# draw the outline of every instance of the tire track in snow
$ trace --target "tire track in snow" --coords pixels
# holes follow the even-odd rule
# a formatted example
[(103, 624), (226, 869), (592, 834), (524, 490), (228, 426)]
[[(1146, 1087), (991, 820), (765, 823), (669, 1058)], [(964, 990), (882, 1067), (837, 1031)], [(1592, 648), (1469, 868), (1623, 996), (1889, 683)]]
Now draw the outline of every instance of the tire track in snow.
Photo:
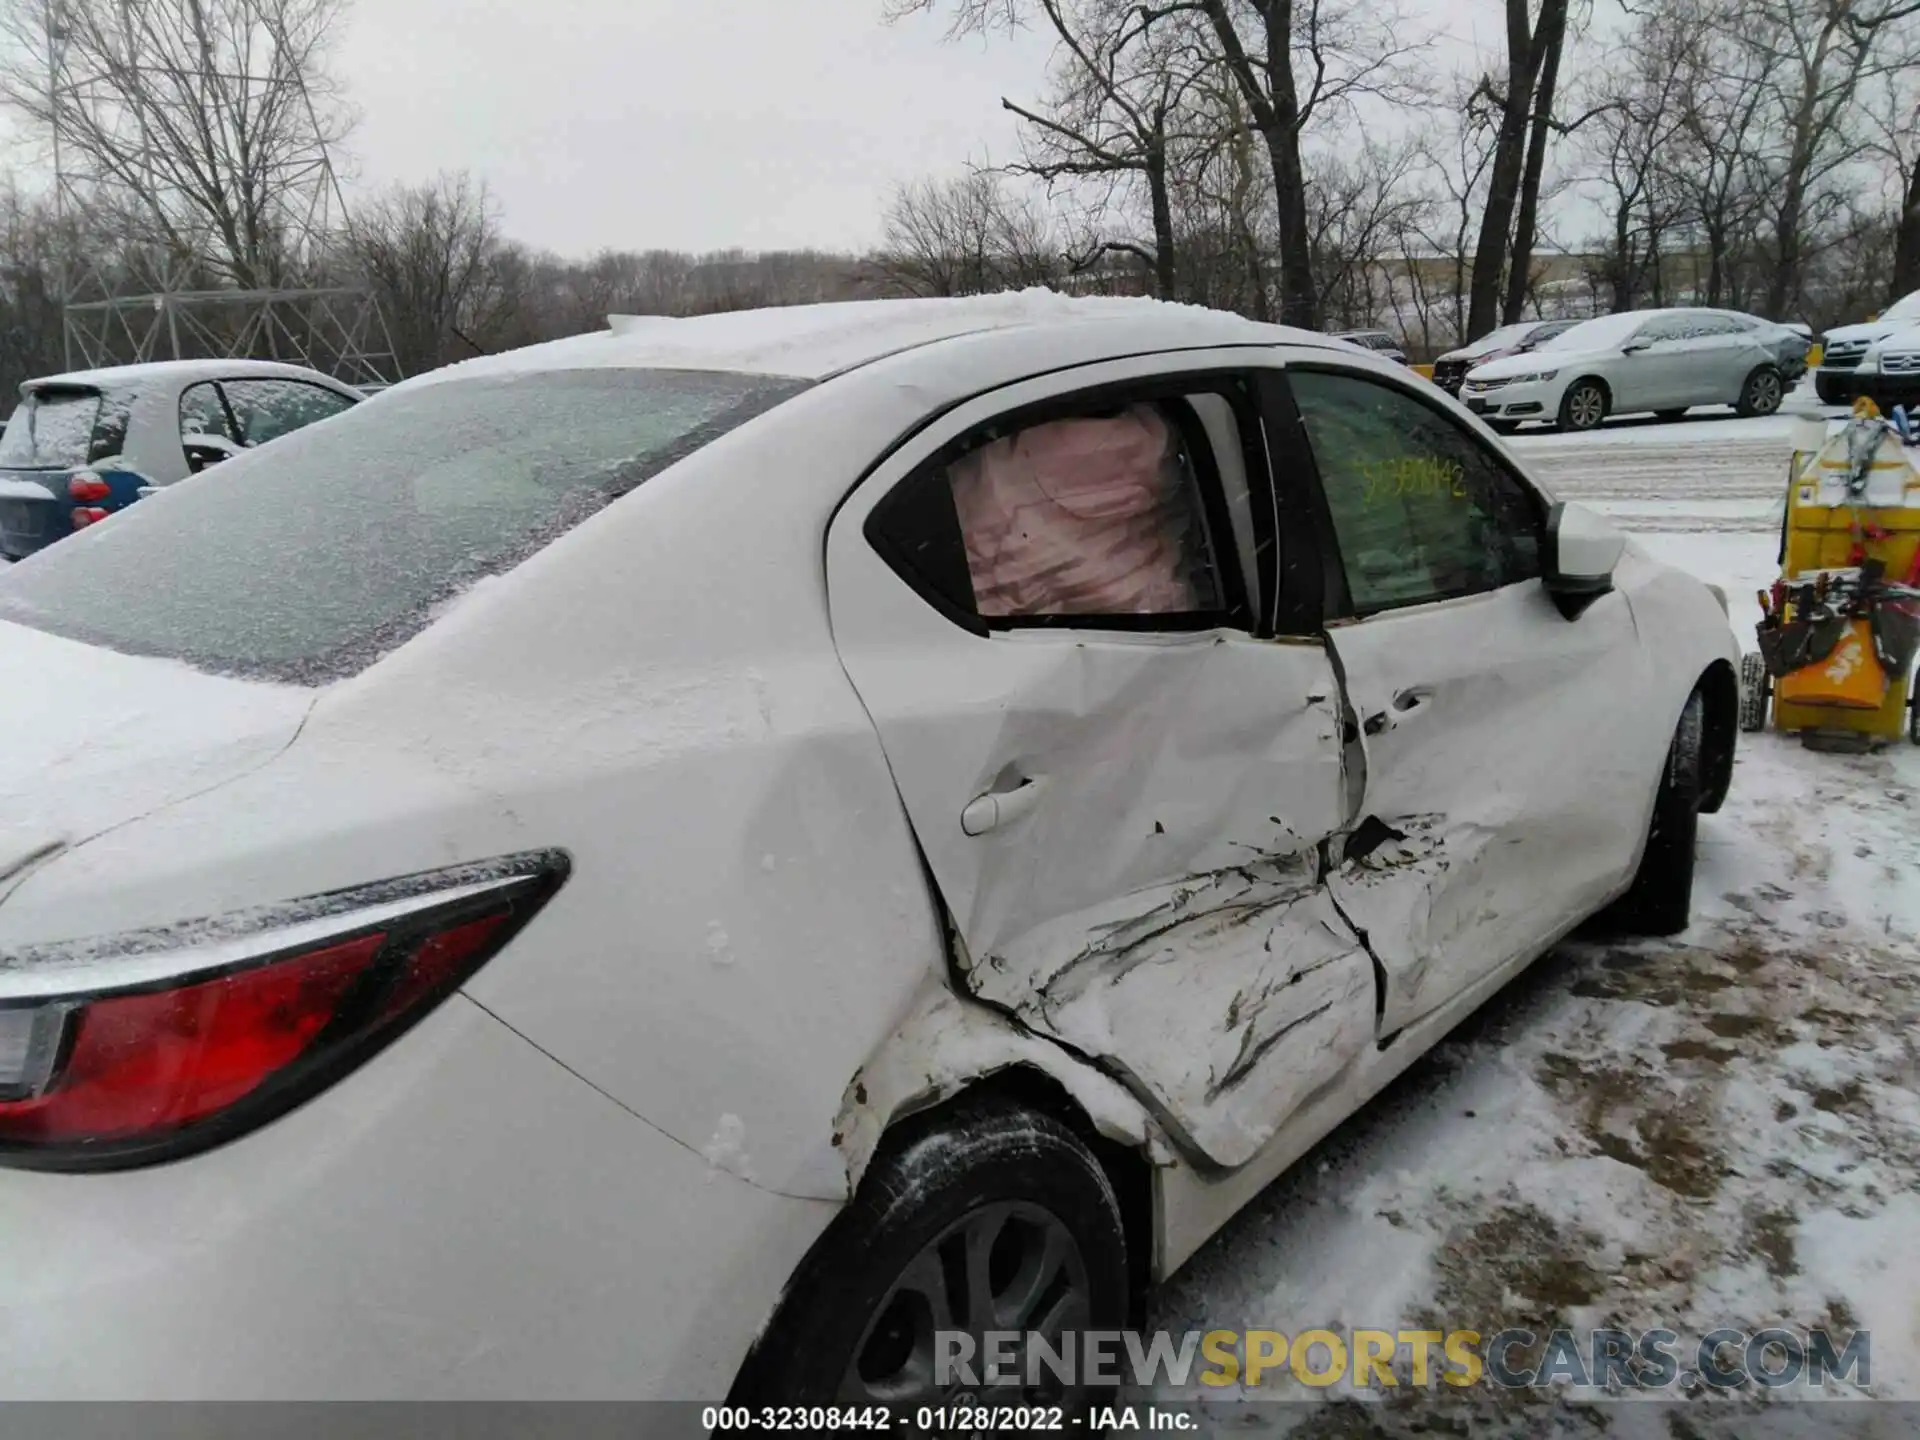
[(1677, 533), (1772, 531), (1779, 525), (1778, 507), (1784, 495), (1790, 441), (1778, 434), (1750, 437), (1732, 435), (1679, 441), (1625, 439), (1620, 437), (1519, 439), (1514, 446), (1529, 470), (1561, 498), (1591, 504), (1630, 530)]

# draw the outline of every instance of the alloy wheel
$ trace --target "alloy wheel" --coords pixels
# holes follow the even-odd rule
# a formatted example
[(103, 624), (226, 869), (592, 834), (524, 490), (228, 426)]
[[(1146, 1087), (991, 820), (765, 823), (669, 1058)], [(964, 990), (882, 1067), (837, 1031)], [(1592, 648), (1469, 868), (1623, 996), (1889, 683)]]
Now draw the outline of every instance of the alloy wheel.
[(1604, 418), (1605, 410), (1604, 396), (1597, 387), (1589, 384), (1578, 387), (1569, 400), (1569, 414), (1575, 428), (1588, 429), (1599, 425)]
[(1782, 389), (1779, 377), (1768, 370), (1755, 376), (1750, 387), (1749, 408), (1761, 415), (1770, 414), (1777, 409), (1782, 399)]
[[(1013, 1351), (1021, 1384), (990, 1388), (995, 1402), (1071, 1403), (1045, 1362), (1029, 1370), (1028, 1336), (1044, 1337), (1049, 1348), (1064, 1355), (1067, 1336), (1083, 1332), (1091, 1322), (1091, 1289), (1080, 1247), (1065, 1225), (1046, 1208), (1026, 1202), (999, 1202), (972, 1210), (946, 1229), (903, 1269), (867, 1326), (838, 1388), (841, 1403), (902, 1405), (971, 1403), (985, 1387), (983, 1336), (990, 1331), (1017, 1331), (1021, 1337)], [(980, 1385), (939, 1373), (936, 1333), (963, 1333), (974, 1340), (972, 1369)]]

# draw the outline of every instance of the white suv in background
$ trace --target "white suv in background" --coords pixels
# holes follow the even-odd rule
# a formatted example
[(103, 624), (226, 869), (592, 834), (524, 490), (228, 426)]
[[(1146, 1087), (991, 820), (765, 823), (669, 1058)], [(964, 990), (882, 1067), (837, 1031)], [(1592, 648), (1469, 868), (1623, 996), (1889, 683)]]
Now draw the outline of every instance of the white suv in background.
[(1823, 404), (1848, 405), (1862, 392), (1857, 380), (1863, 361), (1870, 350), (1899, 331), (1920, 322), (1920, 290), (1901, 297), (1872, 321), (1832, 328), (1824, 336), (1821, 360), (1815, 372), (1816, 393)]

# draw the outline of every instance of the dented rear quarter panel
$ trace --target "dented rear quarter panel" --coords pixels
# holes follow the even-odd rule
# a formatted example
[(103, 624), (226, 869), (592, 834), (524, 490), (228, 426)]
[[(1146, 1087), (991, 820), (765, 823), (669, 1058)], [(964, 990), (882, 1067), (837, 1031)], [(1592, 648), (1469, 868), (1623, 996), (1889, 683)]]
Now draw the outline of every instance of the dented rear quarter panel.
[(943, 955), (936, 912), (873, 727), (841, 670), (827, 627), (819, 542), (834, 504), (875, 452), (923, 413), (920, 398), (868, 384), (836, 394), (830, 381), (665, 471), (499, 580), (478, 588), (426, 631), (356, 677), (316, 691), (299, 736), (269, 763), (120, 825), (33, 871), (1, 908), (10, 938), (45, 941), (170, 923), (543, 846), (567, 851), (574, 871), (549, 906), (466, 986), (469, 994), (534, 1044), (696, 1154), (708, 1151), (764, 1188), (808, 1198), (843, 1200), (848, 1179), (830, 1136), (848, 1078), (885, 1037)]

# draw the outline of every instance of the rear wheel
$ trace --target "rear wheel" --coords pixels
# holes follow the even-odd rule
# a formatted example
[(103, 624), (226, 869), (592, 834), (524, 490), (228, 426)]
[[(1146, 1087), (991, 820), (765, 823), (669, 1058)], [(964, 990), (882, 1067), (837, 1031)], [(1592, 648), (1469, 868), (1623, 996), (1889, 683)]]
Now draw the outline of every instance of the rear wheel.
[(1683, 709), (1660, 780), (1643, 857), (1630, 888), (1598, 920), (1605, 929), (1641, 935), (1670, 936), (1685, 930), (1690, 922), (1698, 817), (1702, 786), (1702, 754), (1705, 724), (1704, 697), (1696, 688)]
[[(1061, 1390), (1043, 1362), (1032, 1385), (1022, 1342), (1015, 1346), (1019, 1384), (991, 1387), (981, 1367), (987, 1331), (1044, 1334), (1052, 1348), (1091, 1330), (1118, 1331), (1128, 1323), (1128, 1251), (1118, 1202), (1101, 1164), (1067, 1127), (1045, 1114), (993, 1099), (909, 1120), (887, 1139), (856, 1194), (804, 1261), (734, 1387), (729, 1404), (885, 1404), (909, 1407), (972, 1402), (1063, 1405), (1074, 1413), (1101, 1398), (1084, 1387)], [(953, 1351), (935, 1340), (943, 1332), (973, 1339), (972, 1381), (941, 1362)]]
[(1778, 410), (1784, 397), (1784, 386), (1780, 373), (1775, 367), (1763, 365), (1755, 368), (1746, 378), (1736, 404), (1737, 412), (1744, 417), (1759, 417), (1770, 416)]
[(1574, 383), (1563, 396), (1557, 418), (1558, 427), (1563, 431), (1587, 431), (1598, 427), (1607, 416), (1609, 398), (1604, 386), (1595, 379), (1582, 379)]
[(1740, 676), (1739, 727), (1744, 732), (1755, 733), (1764, 729), (1767, 721), (1771, 684), (1763, 656), (1758, 652), (1747, 652), (1742, 656)]

